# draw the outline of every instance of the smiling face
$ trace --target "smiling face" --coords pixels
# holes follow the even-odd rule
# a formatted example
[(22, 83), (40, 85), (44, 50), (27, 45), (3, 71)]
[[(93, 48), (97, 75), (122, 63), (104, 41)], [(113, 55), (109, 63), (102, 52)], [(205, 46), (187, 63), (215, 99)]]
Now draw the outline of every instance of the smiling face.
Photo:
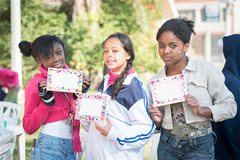
[(158, 51), (161, 58), (166, 65), (175, 65), (185, 60), (185, 54), (188, 50), (189, 46), (189, 43), (184, 44), (181, 40), (174, 35), (173, 32), (167, 31), (162, 33), (158, 40)]
[(103, 49), (104, 49), (103, 54), (104, 63), (105, 63), (109, 70), (110, 70), (115, 73), (121, 73), (124, 69), (127, 64), (127, 60), (128, 60), (131, 58), (129, 54), (125, 51), (122, 44), (120, 40), (116, 38), (110, 38), (105, 41)]
[(63, 66), (65, 63), (65, 58), (63, 46), (59, 43), (55, 42), (53, 45), (52, 52), (53, 52), (50, 57), (45, 58), (41, 57), (39, 58), (39, 62), (47, 69), (49, 68), (47, 67), (58, 68), (63, 68)]

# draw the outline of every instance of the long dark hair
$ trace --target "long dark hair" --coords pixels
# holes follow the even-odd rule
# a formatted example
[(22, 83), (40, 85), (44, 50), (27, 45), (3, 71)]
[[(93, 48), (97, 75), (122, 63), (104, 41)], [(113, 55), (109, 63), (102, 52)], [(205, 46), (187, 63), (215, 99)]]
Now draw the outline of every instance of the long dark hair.
[(37, 38), (32, 42), (26, 41), (25, 40), (20, 42), (18, 46), (19, 46), (21, 53), (25, 56), (29, 57), (32, 56), (38, 63), (40, 57), (45, 58), (51, 57), (53, 53), (53, 46), (56, 42), (62, 45), (64, 49), (64, 45), (62, 41), (62, 40), (55, 35), (43, 35)]
[(115, 81), (112, 87), (112, 96), (111, 94), (112, 99), (116, 99), (117, 96), (119, 92), (122, 87), (123, 83), (127, 76), (129, 71), (132, 67), (135, 56), (133, 45), (131, 40), (128, 35), (122, 33), (116, 32), (118, 33), (111, 34), (107, 39), (103, 41), (102, 45), (104, 48), (105, 43), (108, 39), (113, 38), (119, 39), (120, 43), (121, 42), (124, 49), (128, 54), (131, 58), (127, 61), (127, 65)]

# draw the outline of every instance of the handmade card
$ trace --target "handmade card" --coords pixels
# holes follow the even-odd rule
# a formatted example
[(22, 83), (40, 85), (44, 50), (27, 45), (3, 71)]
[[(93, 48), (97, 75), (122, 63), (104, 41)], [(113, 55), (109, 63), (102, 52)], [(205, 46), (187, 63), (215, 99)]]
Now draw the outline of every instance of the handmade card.
[(183, 73), (177, 75), (161, 78), (159, 79), (151, 80), (150, 83), (152, 94), (153, 102), (154, 106), (160, 106), (185, 101), (185, 100), (184, 96), (187, 95), (187, 87), (184, 75)]
[(81, 94), (76, 101), (76, 113), (75, 118), (80, 120), (83, 121), (104, 121), (106, 115), (106, 111), (109, 99), (110, 99), (108, 96), (104, 95), (93, 95)]
[(81, 70), (66, 69), (58, 68), (48, 68), (47, 86), (47, 90), (52, 91), (65, 92), (80, 93), (82, 90), (83, 75), (83, 71)]

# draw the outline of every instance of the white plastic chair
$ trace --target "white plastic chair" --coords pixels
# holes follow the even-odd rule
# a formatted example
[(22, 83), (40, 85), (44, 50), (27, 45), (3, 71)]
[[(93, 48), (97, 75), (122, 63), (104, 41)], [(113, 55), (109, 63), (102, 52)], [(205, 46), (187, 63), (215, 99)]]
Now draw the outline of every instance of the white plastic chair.
[(13, 143), (7, 143), (5, 144), (0, 146), (0, 160), (7, 160), (11, 159), (11, 150), (13, 147)]
[(1, 124), (2, 126), (4, 122), (3, 121), (5, 120), (7, 124), (6, 127), (7, 129), (11, 130), (16, 137), (13, 142), (14, 144), (14, 148), (13, 146), (12, 152), (13, 154), (13, 149), (15, 148), (16, 140), (17, 140), (18, 159), (23, 160), (25, 160), (25, 133), (23, 129), (21, 124), (19, 124), (20, 110), (20, 106), (17, 104), (10, 102), (0, 101), (0, 110)]
[(1, 125), (2, 127), (5, 119), (7, 124), (8, 125), (17, 125), (18, 123), (20, 108), (21, 107), (17, 104), (9, 102), (1, 101), (0, 102), (0, 113), (1, 121)]

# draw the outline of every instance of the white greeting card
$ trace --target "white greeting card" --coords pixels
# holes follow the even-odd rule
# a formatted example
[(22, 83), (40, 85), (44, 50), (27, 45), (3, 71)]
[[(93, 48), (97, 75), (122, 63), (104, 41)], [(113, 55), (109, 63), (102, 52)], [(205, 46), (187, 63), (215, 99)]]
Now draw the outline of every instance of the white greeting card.
[(83, 75), (83, 71), (81, 70), (68, 69), (56, 68), (48, 68), (47, 86), (47, 90), (52, 91), (65, 92), (80, 93), (82, 90)]
[(103, 121), (105, 118), (106, 114), (106, 110), (109, 99), (109, 97), (105, 95), (93, 95), (81, 94), (76, 101), (76, 113), (75, 118), (80, 120), (83, 121)]
[(152, 94), (153, 102), (154, 106), (160, 106), (185, 101), (185, 100), (184, 96), (187, 95), (187, 87), (184, 75), (183, 73), (177, 75), (161, 78), (159, 79), (151, 80), (150, 83)]

